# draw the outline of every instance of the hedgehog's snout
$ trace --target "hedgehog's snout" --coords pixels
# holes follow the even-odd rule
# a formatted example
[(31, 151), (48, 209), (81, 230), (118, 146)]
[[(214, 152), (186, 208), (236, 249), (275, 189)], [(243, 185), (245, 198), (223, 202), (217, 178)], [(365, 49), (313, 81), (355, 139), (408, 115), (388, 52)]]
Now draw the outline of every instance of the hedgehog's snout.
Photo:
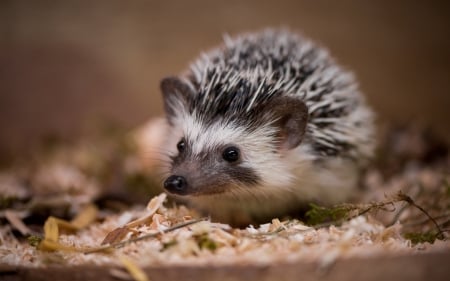
[(188, 188), (187, 180), (182, 176), (176, 175), (171, 175), (165, 180), (164, 184), (164, 188), (169, 192), (174, 194), (183, 195), (187, 194)]

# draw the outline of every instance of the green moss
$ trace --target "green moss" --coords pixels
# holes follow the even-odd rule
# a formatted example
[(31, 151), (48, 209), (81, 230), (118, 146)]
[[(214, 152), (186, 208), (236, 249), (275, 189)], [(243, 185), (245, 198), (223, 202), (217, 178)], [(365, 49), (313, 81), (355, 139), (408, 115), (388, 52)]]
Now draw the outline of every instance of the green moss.
[(315, 204), (310, 204), (310, 209), (306, 212), (305, 216), (307, 220), (307, 224), (312, 225), (322, 224), (323, 223), (332, 221), (334, 222), (338, 222), (349, 217), (350, 216), (350, 212), (356, 209), (350, 205), (340, 205), (328, 208), (326, 207), (319, 206)]
[(0, 197), (0, 210), (3, 209), (4, 209), (8, 208), (12, 206), (15, 200), (15, 198), (9, 197)]
[(204, 233), (199, 235), (194, 236), (194, 238), (196, 241), (200, 249), (206, 249), (211, 251), (215, 251), (218, 247), (217, 243), (208, 236), (208, 233)]
[(164, 251), (178, 244), (178, 241), (174, 239), (168, 242), (163, 243), (162, 246), (162, 247), (161, 251)]
[(37, 247), (42, 240), (43, 238), (39, 236), (33, 235), (29, 236), (27, 238), (29, 245), (34, 246), (32, 247)]
[(432, 244), (436, 241), (435, 240), (439, 239), (439, 235), (435, 232), (431, 231), (427, 232), (425, 232), (423, 233), (417, 232), (405, 233), (403, 236), (407, 239), (411, 241), (415, 246), (415, 244), (424, 243), (428, 243)]

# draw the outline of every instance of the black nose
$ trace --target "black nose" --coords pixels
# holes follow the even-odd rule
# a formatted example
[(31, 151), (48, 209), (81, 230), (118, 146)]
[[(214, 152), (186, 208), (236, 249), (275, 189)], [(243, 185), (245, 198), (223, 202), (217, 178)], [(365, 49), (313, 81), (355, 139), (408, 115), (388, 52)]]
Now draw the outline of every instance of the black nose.
[(171, 193), (182, 195), (186, 194), (187, 192), (187, 182), (185, 178), (181, 176), (176, 175), (172, 175), (165, 180), (164, 184), (164, 188)]

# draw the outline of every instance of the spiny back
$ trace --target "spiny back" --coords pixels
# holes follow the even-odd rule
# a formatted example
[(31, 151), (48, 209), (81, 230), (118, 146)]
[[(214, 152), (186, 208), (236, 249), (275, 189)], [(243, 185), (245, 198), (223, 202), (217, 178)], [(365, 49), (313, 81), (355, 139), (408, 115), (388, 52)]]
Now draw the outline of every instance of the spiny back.
[(285, 30), (268, 29), (258, 33), (249, 33), (233, 38), (225, 37), (225, 44), (221, 47), (204, 54), (192, 64), (187, 79), (196, 94), (191, 101), (189, 111), (194, 114), (206, 124), (211, 124), (217, 121), (232, 122), (245, 127), (251, 132), (259, 123), (255, 119), (259, 116), (258, 109), (270, 102), (273, 98), (279, 95), (295, 96), (304, 101), (308, 108), (309, 118), (305, 142), (310, 144), (315, 155), (322, 156), (332, 156), (336, 155), (354, 158), (371, 155), (374, 143), (372, 133), (372, 113), (365, 105), (364, 99), (359, 93), (352, 74), (339, 67), (323, 48), (317, 46), (312, 41)]

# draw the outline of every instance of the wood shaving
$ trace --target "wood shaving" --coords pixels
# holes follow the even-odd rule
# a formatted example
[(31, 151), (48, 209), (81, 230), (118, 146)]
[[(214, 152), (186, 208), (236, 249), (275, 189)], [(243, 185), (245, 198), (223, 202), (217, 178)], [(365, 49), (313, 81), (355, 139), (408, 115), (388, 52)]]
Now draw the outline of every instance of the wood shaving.
[[(122, 208), (114, 213), (98, 207), (92, 203), (98, 198), (103, 185), (108, 186), (113, 185), (122, 187), (130, 178), (128, 172), (142, 185), (142, 176), (136, 173), (155, 166), (154, 162), (142, 164), (131, 155), (118, 153), (118, 162), (112, 161), (110, 156), (117, 146), (92, 146), (84, 145), (80, 148), (65, 151), (35, 167), (0, 172), (0, 191), (5, 191), (3, 198), (5, 207), (0, 213), (0, 217), (5, 223), (0, 225), (0, 264), (29, 267), (43, 267), (54, 264), (63, 265), (104, 265), (126, 266), (136, 280), (139, 275), (139, 269), (151, 266), (269, 265), (280, 262), (312, 262), (325, 268), (340, 259), (382, 257), (446, 251), (450, 251), (450, 244), (448, 238), (450, 212), (448, 208), (450, 199), (450, 161), (447, 154), (438, 154), (434, 160), (426, 143), (408, 148), (407, 137), (400, 140), (390, 145), (385, 145), (384, 159), (380, 166), (370, 168), (364, 179), (365, 190), (357, 198), (359, 203), (383, 202), (401, 190), (413, 198), (415, 204), (423, 207), (436, 223), (430, 223), (430, 218), (418, 209), (402, 202), (388, 205), (338, 223), (334, 222), (316, 225), (308, 225), (297, 219), (285, 220), (277, 217), (265, 224), (238, 229), (226, 224), (206, 220), (194, 210), (182, 205), (168, 204), (166, 194), (162, 193), (152, 198), (147, 205), (135, 205)], [(423, 235), (432, 234), (436, 231), (436, 224), (442, 228), (443, 233), (439, 240), (419, 240), (418, 244), (404, 237), (407, 233)], [(26, 219), (39, 219), (42, 210), (51, 214), (40, 221), (39, 225), (28, 225)], [(31, 244), (18, 233), (17, 229), (23, 234), (40, 232), (39, 227), (43, 230), (43, 237), (33, 235)], [(104, 164), (109, 161), (117, 166), (122, 180), (117, 182), (116, 170)], [(106, 174), (104, 183), (98, 180)], [(102, 147), (101, 151), (91, 147)]]
[[(340, 258), (359, 257), (367, 257), (391, 254), (411, 254), (425, 251), (437, 251), (450, 250), (450, 243), (415, 245), (401, 235), (401, 224), (396, 224), (388, 228), (370, 217), (360, 216), (338, 226), (333, 226), (317, 229), (305, 225), (299, 221), (282, 221), (275, 219), (270, 223), (256, 227), (250, 226), (244, 229), (234, 229), (227, 225), (205, 221), (148, 239), (125, 245), (108, 253), (93, 253), (85, 256), (81, 251), (99, 246), (104, 237), (119, 230), (133, 235), (127, 236), (122, 233), (117, 241), (145, 235), (159, 229), (161, 225), (172, 226), (186, 216), (196, 217), (188, 208), (157, 208), (150, 221), (141, 219), (148, 216), (148, 207), (138, 210), (126, 211), (139, 219), (124, 225), (117, 225), (122, 214), (110, 216), (105, 221), (91, 224), (86, 228), (74, 233), (58, 234), (58, 220), (53, 219), (45, 225), (46, 241), (45, 248), (57, 250), (67, 264), (78, 265), (94, 263), (100, 265), (112, 264), (120, 265), (122, 257), (126, 256), (137, 266), (142, 267), (152, 265), (214, 265), (237, 264), (267, 264), (284, 261), (315, 261), (325, 266)], [(45, 265), (42, 251), (31, 246), (14, 240), (4, 239), (0, 249), (3, 263), (37, 267)], [(1, 227), (2, 237), (11, 237), (10, 228)], [(151, 200), (159, 203), (166, 195), (161, 195)], [(16, 248), (10, 247), (14, 244)], [(34, 257), (31, 261), (30, 256)]]
[(28, 235), (32, 234), (32, 232), (23, 222), (20, 218), (20, 216), (19, 212), (11, 210), (6, 210), (4, 213), (5, 218), (9, 221), (9, 223), (23, 235)]

